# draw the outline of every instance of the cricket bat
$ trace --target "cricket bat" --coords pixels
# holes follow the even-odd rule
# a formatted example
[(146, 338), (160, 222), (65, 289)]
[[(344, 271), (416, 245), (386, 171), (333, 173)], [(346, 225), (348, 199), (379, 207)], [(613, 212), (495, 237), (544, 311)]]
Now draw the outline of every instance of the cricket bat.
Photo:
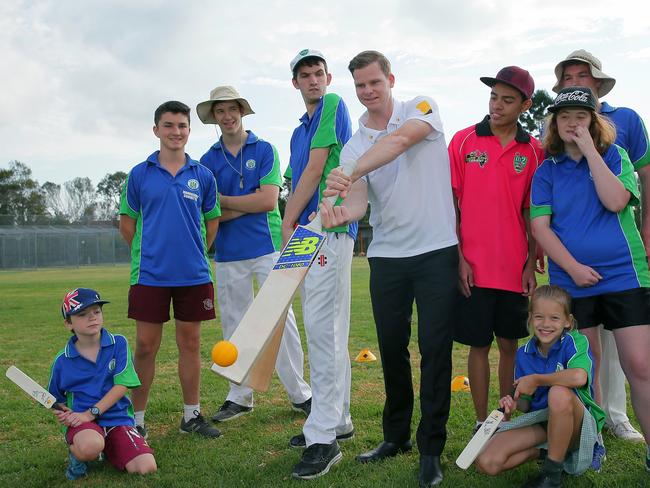
[(494, 433), (495, 433), (504, 417), (504, 413), (503, 409), (496, 409), (491, 412), (478, 430), (458, 457), (456, 463), (460, 468), (466, 470), (474, 461), (482, 451)]
[[(296, 292), (304, 279), (326, 238), (326, 234), (323, 229), (319, 211), (315, 218), (308, 224), (296, 228), (255, 298), (229, 340), (236, 346), (238, 353), (237, 359), (232, 365), (224, 367), (213, 364), (210, 370), (237, 384), (242, 384), (264, 391), (264, 385), (268, 388), (269, 381), (262, 378), (270, 378), (275, 368), (275, 358), (284, 326), (284, 318)], [(342, 163), (342, 170), (347, 176), (351, 175), (356, 166), (356, 161), (352, 160)], [(274, 347), (274, 356), (265, 351), (271, 343)], [(263, 357), (264, 371), (255, 365)], [(336, 202), (337, 196), (326, 198), (332, 203)], [(255, 368), (253, 377), (250, 382), (249, 373)]]
[(10, 366), (6, 372), (6, 376), (30, 396), (46, 408), (52, 408), (58, 410), (63, 410), (62, 406), (58, 403), (56, 401), (55, 397), (31, 378), (15, 366)]

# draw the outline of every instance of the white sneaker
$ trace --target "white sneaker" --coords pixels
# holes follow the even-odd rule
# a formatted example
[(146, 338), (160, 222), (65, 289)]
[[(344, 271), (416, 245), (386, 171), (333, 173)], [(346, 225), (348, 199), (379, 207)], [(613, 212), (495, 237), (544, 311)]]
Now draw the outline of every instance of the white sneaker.
[(629, 421), (624, 421), (608, 428), (608, 431), (614, 436), (620, 439), (627, 440), (633, 442), (644, 442), (644, 437), (631, 425)]

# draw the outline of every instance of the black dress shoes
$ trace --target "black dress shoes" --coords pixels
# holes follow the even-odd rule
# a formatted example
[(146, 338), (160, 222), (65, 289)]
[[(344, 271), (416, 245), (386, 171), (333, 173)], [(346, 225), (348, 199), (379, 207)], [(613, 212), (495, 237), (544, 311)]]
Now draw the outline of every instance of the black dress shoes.
[(380, 443), (378, 447), (370, 451), (360, 455), (356, 458), (358, 462), (363, 463), (382, 461), (387, 458), (393, 457), (398, 454), (407, 452), (412, 449), (412, 444), (410, 440), (408, 440), (402, 444), (384, 441)]
[(435, 486), (442, 482), (443, 476), (439, 456), (427, 455), (421, 455), (420, 460), (419, 475), (418, 479), (420, 488), (427, 488)]

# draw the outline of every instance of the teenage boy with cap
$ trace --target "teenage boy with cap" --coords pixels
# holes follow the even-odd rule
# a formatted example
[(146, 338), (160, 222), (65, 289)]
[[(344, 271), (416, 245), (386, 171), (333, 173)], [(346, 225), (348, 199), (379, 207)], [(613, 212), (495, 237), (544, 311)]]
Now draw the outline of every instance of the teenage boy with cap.
[(155, 360), (162, 339), (163, 324), (169, 320), (170, 302), (173, 302), (176, 338), (179, 353), (178, 370), (184, 403), (180, 433), (195, 433), (208, 437), (218, 437), (221, 433), (208, 423), (200, 413), (200, 375), (201, 371), (200, 342), (201, 321), (215, 319), (212, 270), (207, 254), (217, 232), (220, 210), (215, 180), (210, 170), (190, 158), (184, 151), (190, 132), (190, 108), (181, 102), (171, 101), (163, 104), (155, 111), (153, 132), (160, 141), (160, 149), (130, 171), (122, 193), (120, 212), (120, 232), (131, 248), (132, 260), (128, 316), (136, 321), (135, 367), (142, 384), (132, 395), (137, 427), (146, 436), (144, 417), (150, 389), (155, 373)]
[[(641, 233), (647, 254), (650, 255), (650, 144), (645, 126), (639, 115), (628, 107), (614, 107), (603, 101), (598, 101), (596, 111), (611, 121), (616, 127), (616, 144), (626, 150), (639, 176), (642, 188), (642, 218)], [(614, 436), (636, 442), (643, 442), (643, 436), (632, 426), (626, 413), (626, 401), (625, 376), (621, 368), (617, 350), (612, 332), (600, 326), (600, 338), (602, 345), (602, 360), (600, 366), (601, 403), (607, 415), (607, 427)], [(571, 53), (555, 67), (556, 83), (552, 90), (557, 93), (564, 87), (578, 86), (590, 88), (597, 98), (602, 98), (610, 92), (617, 81), (603, 72), (600, 60), (588, 51), (581, 49)]]
[(480, 122), (456, 133), (449, 144), (452, 184), (457, 211), (457, 226), (459, 241), (459, 314), (455, 330), (455, 340), (470, 347), (468, 358), (468, 373), (476, 416), (476, 430), (487, 416), (490, 368), (488, 355), (495, 335), (499, 351), (498, 377), (501, 398), (511, 393), (518, 339), (527, 337), (528, 297), (536, 288), (534, 243), (529, 231), (529, 207), (531, 182), (534, 172), (543, 159), (543, 151), (539, 142), (528, 134), (518, 122), (519, 116), (530, 108), (535, 83), (529, 72), (515, 65), (500, 70), (495, 77), (480, 77), (481, 82), (490, 87), (489, 114)]
[[(308, 349), (312, 395), (312, 407), (302, 433), (289, 440), (292, 447), (307, 447), (292, 473), (295, 478), (308, 479), (324, 475), (342, 456), (337, 441), (351, 438), (354, 432), (349, 410), (350, 402), (351, 371), (348, 344), (350, 308), (351, 262), (357, 227), (356, 223), (326, 229), (326, 240), (301, 287), (302, 306)], [(306, 110), (292, 136), (290, 147), (290, 165), (292, 181), (291, 195), (287, 203), (282, 224), (283, 242), (288, 240), (296, 224), (307, 224), (311, 213), (317, 210), (328, 173), (339, 164), (339, 157), (342, 147), (351, 136), (351, 123), (346, 105), (338, 94), (325, 94), (332, 79), (322, 52), (311, 49), (304, 49), (298, 53), (290, 63), (293, 87), (300, 91)]]
[[(253, 281), (255, 277), (261, 287), (279, 254), (281, 243), (281, 219), (278, 207), (278, 198), (281, 185), (280, 164), (276, 147), (243, 128), (242, 117), (254, 113), (249, 103), (232, 86), (219, 86), (210, 92), (210, 100), (197, 104), (197, 114), (203, 123), (218, 125), (222, 134), (218, 141), (202, 156), (200, 162), (214, 173), (220, 194), (221, 218), (215, 246), (217, 296), (224, 338), (229, 339), (253, 300)], [(311, 403), (311, 390), (303, 378), (303, 352), (293, 310), (290, 306), (276, 364), (278, 375), (288, 394), (294, 410), (309, 414)], [(226, 400), (211, 420), (222, 422), (232, 420), (253, 410), (253, 390), (249, 387), (232, 383)]]
[(422, 96), (403, 102), (391, 97), (395, 80), (387, 57), (376, 51), (365, 51), (352, 58), (348, 67), (353, 77), (358, 99), (367, 110), (359, 119), (359, 129), (344, 147), (342, 159), (357, 159), (357, 167), (350, 179), (336, 169), (327, 180), (327, 195), (339, 193), (346, 198), (342, 207), (333, 208), (325, 202), (321, 206), (321, 215), (327, 224), (337, 224), (364, 216), (369, 198), (371, 206), (370, 222), (373, 227), (373, 239), (367, 253), (370, 266), (370, 292), (383, 368), (386, 396), (383, 414), (383, 441), (374, 449), (357, 457), (360, 463), (380, 461), (411, 449), (411, 424), (414, 402), (411, 366), (408, 348), (410, 338), (413, 303), (418, 307), (418, 344), (421, 355), (420, 407), (421, 415), (417, 432), (417, 443), (420, 454), (419, 485), (424, 488), (436, 485), (444, 480), (440, 460), (446, 441), (446, 426), (450, 406), (451, 358), (458, 263), (458, 253), (448, 154), (438, 107), (431, 98)]

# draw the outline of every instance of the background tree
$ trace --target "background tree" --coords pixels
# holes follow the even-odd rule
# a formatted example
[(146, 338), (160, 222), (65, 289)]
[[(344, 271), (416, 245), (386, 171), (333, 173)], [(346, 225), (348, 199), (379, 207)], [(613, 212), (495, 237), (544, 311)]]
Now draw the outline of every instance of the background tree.
[(47, 215), (44, 194), (36, 180), (32, 179), (32, 171), (27, 165), (14, 159), (9, 164), (9, 169), (0, 168), (0, 225), (16, 225), (33, 224), (43, 220)]
[(107, 173), (97, 185), (97, 192), (99, 196), (99, 201), (97, 207), (97, 217), (101, 219), (110, 220), (114, 220), (118, 219), (120, 200), (122, 189), (127, 177), (125, 172), (120, 171), (113, 173)]
[(66, 195), (67, 213), (71, 222), (76, 222), (93, 220), (97, 204), (97, 196), (91, 180), (87, 177), (77, 177), (64, 183), (64, 187)]
[(63, 200), (61, 192), (61, 185), (49, 181), (44, 183), (41, 188), (44, 194), (47, 211), (50, 216), (53, 223), (58, 224), (69, 223), (70, 219), (67, 213), (67, 207)]
[(291, 188), (291, 179), (287, 178), (283, 178), (283, 185), (280, 191), (278, 205), (281, 216), (284, 217), (284, 212), (288, 198), (290, 194)]
[(543, 89), (541, 90), (536, 90), (532, 97), (532, 105), (530, 109), (519, 117), (520, 122), (527, 131), (539, 140), (542, 130), (544, 118), (546, 117), (548, 108), (553, 102), (553, 98)]

